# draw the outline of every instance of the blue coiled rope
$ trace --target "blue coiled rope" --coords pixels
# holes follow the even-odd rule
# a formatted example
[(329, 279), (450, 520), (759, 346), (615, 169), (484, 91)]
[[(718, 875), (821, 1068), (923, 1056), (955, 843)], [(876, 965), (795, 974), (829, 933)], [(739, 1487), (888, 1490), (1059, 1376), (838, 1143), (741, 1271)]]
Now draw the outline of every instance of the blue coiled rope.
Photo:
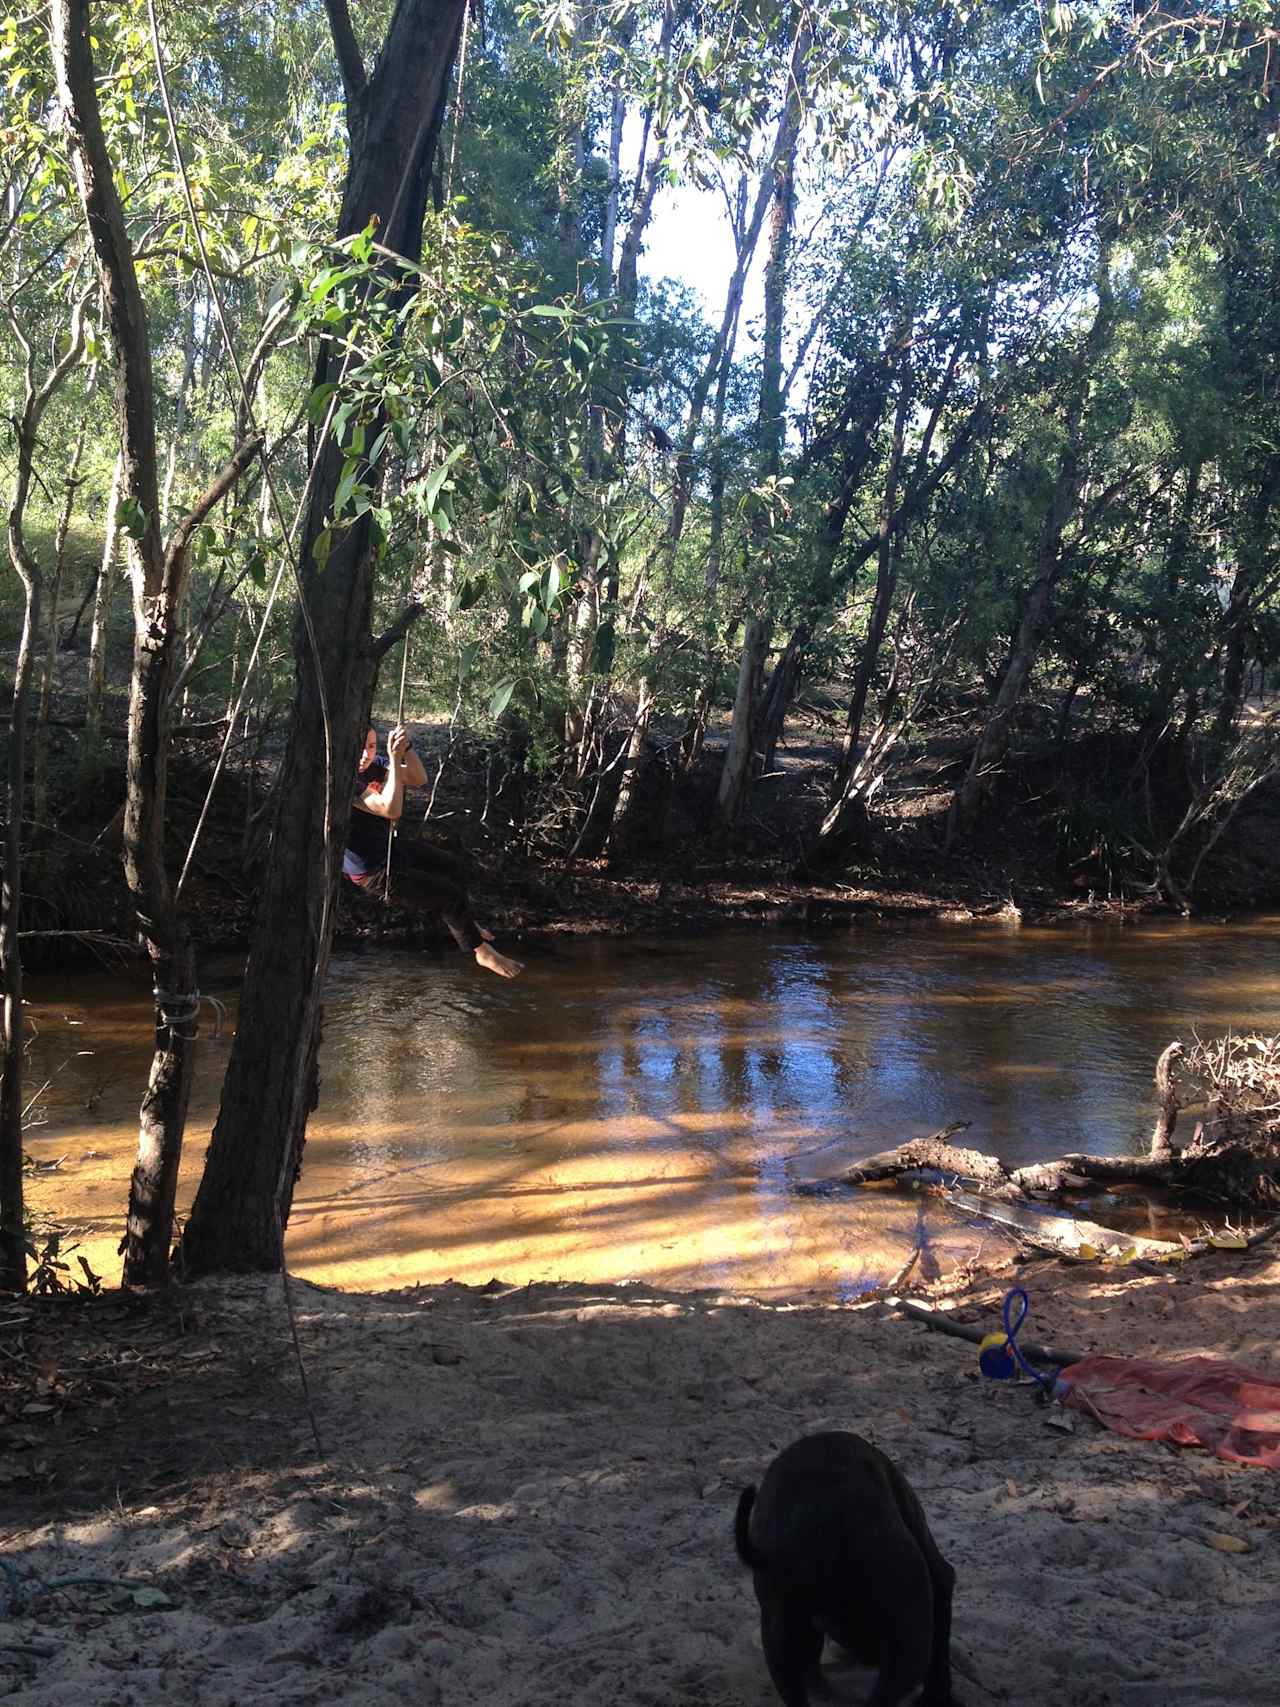
[[(1027, 1361), (1017, 1343), (1017, 1336), (1029, 1312), (1029, 1298), (1023, 1287), (1013, 1287), (1004, 1298), (1002, 1312), (1004, 1334), (992, 1333), (983, 1340), (979, 1354), (980, 1369), (992, 1379), (1009, 1379), (1017, 1368), (1043, 1388), (1052, 1393), (1056, 1384), (1057, 1375), (1042, 1373)], [(1015, 1300), (1020, 1307), (1016, 1320), (1011, 1316)]]

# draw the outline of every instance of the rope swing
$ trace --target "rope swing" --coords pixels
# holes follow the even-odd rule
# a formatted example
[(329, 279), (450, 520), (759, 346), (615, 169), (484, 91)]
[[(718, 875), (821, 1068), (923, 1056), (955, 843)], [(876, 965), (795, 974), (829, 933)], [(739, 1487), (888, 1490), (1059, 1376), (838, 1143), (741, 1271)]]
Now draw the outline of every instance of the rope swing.
[[(403, 725), (411, 630), (407, 628), (404, 636), (396, 724), (398, 728)], [(387, 839), (386, 869), (384, 875), (384, 889), (383, 893), (384, 905), (391, 905), (391, 861), (393, 840), (399, 826), (392, 822)]]

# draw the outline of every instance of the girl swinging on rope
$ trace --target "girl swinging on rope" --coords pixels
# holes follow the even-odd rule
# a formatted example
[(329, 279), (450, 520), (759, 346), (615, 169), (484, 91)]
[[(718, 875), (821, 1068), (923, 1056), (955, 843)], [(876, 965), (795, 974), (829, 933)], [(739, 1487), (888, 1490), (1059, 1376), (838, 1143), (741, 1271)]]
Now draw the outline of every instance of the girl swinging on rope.
[(394, 829), (403, 812), (405, 787), (423, 787), (427, 779), (406, 727), (399, 723), (388, 736), (387, 757), (379, 757), (376, 731), (370, 727), (358, 766), (355, 796), (343, 859), (343, 875), (368, 894), (386, 899), (389, 878), (397, 903), (429, 913), (438, 913), (462, 950), (473, 953), (478, 965), (502, 977), (516, 978), (524, 965), (493, 948), (491, 934), (476, 922), (468, 901), (465, 865), (450, 854), (427, 845), (394, 839)]

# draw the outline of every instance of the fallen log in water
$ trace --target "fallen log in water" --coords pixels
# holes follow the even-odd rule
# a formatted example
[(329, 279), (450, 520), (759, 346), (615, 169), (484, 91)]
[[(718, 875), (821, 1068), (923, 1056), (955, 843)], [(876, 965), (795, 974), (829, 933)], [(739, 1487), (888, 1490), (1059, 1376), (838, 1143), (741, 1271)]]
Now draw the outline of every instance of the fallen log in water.
[(1014, 1231), (1027, 1243), (1051, 1254), (1087, 1261), (1099, 1257), (1110, 1260), (1165, 1259), (1183, 1254), (1183, 1244), (1124, 1233), (1067, 1215), (1055, 1214), (1013, 1201), (991, 1199), (983, 1195), (955, 1189), (947, 1194), (948, 1201), (966, 1213), (979, 1215)]
[(938, 1132), (862, 1158), (832, 1180), (798, 1184), (796, 1191), (819, 1194), (835, 1185), (863, 1185), (929, 1172), (939, 1175), (945, 1184), (971, 1183), (992, 1199), (1014, 1202), (1036, 1196), (1051, 1197), (1092, 1184), (1106, 1185), (1137, 1184), (1160, 1187), (1246, 1209), (1273, 1209), (1280, 1201), (1280, 1155), (1262, 1156), (1240, 1145), (1216, 1146), (1197, 1140), (1177, 1154), (1138, 1156), (1099, 1156), (1075, 1153), (1011, 1169), (993, 1155), (949, 1144), (951, 1134), (967, 1129), (967, 1123), (956, 1123)]
[(967, 1130), (970, 1122), (957, 1122), (927, 1137), (911, 1140), (890, 1150), (875, 1153), (856, 1162), (839, 1177), (840, 1183), (855, 1185), (900, 1177), (904, 1174), (929, 1170), (970, 1180), (988, 1190), (997, 1191), (1010, 1188), (1010, 1176), (998, 1159), (983, 1153), (953, 1146), (947, 1141), (953, 1134)]

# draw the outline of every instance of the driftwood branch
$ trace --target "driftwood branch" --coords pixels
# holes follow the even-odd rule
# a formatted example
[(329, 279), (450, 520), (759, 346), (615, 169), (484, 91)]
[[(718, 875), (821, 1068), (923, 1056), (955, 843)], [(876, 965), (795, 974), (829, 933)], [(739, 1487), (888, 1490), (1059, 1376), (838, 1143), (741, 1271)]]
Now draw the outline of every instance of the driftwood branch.
[[(819, 1195), (834, 1185), (859, 1186), (925, 1174), (940, 1180), (957, 1206), (1016, 1226), (1030, 1242), (1067, 1253), (1080, 1244), (1114, 1250), (1118, 1242), (1144, 1255), (1173, 1249), (1164, 1241), (1121, 1235), (1068, 1214), (1054, 1217), (1032, 1202), (1091, 1185), (1152, 1185), (1255, 1210), (1280, 1203), (1280, 1155), (1259, 1153), (1243, 1145), (1206, 1142), (1199, 1127), (1194, 1140), (1177, 1153), (1153, 1141), (1153, 1153), (1145, 1156), (1099, 1156), (1076, 1153), (1019, 1167), (1009, 1167), (996, 1156), (951, 1145), (947, 1140), (968, 1125), (958, 1122), (938, 1132), (860, 1159), (834, 1180), (801, 1183), (794, 1188), (800, 1194)], [(1163, 1052), (1156, 1075), (1165, 1117), (1156, 1132), (1168, 1137), (1178, 1105), (1170, 1085), (1177, 1045)], [(1030, 1220), (1018, 1217), (1018, 1204), (1038, 1211)], [(955, 1188), (976, 1185), (979, 1197)]]
[[(953, 1320), (949, 1314), (927, 1308), (915, 1302), (891, 1297), (887, 1301), (889, 1306), (923, 1323), (929, 1328), (979, 1345), (991, 1327), (978, 1327)], [(1018, 1338), (1018, 1346), (1028, 1361), (1064, 1367), (1082, 1361), (1085, 1354), (1079, 1351), (1038, 1344)]]
[[(972, 1182), (990, 1196), (1011, 1201), (1031, 1195), (1049, 1195), (1093, 1182), (1106, 1184), (1189, 1185), (1188, 1170), (1194, 1165), (1198, 1175), (1213, 1156), (1204, 1146), (1189, 1146), (1177, 1156), (1099, 1156), (1073, 1153), (1051, 1160), (1010, 1169), (996, 1156), (947, 1144), (945, 1134), (964, 1129), (955, 1125), (929, 1137), (917, 1139), (861, 1159), (839, 1176), (837, 1183), (855, 1185), (884, 1181), (930, 1170), (950, 1180)], [(831, 1182), (798, 1186), (800, 1192), (824, 1191)]]
[(1155, 1083), (1159, 1104), (1159, 1111), (1150, 1146), (1150, 1156), (1154, 1159), (1170, 1159), (1172, 1152), (1171, 1141), (1180, 1107), (1172, 1081), (1172, 1072), (1175, 1062), (1181, 1059), (1184, 1053), (1181, 1043), (1174, 1041), (1159, 1056), (1155, 1072)]
[[(861, 1159), (840, 1176), (839, 1183), (857, 1185), (898, 1178), (907, 1173), (930, 1170), (968, 1180), (995, 1191), (1009, 1187), (1009, 1175), (997, 1158), (982, 1153), (952, 1146), (948, 1141), (951, 1136), (968, 1129), (970, 1122), (956, 1122), (930, 1135)], [(801, 1192), (824, 1189), (824, 1185), (798, 1187)]]

